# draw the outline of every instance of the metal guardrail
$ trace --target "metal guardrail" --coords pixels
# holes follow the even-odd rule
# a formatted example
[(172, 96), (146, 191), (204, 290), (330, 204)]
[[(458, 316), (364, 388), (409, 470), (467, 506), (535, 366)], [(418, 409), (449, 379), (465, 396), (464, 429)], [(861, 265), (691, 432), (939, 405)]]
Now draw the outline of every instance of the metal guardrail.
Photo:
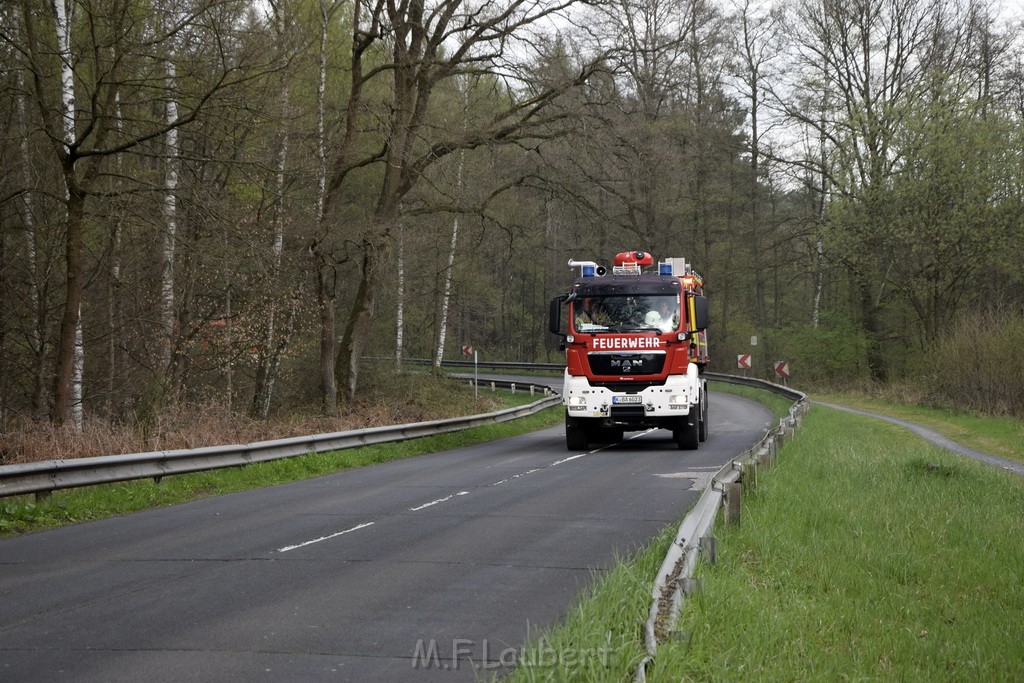
[(712, 533), (719, 508), (725, 505), (728, 519), (730, 514), (738, 515), (741, 481), (758, 466), (768, 466), (774, 458), (780, 445), (791, 437), (808, 409), (807, 396), (801, 392), (762, 380), (705, 372), (706, 379), (765, 389), (795, 400), (789, 416), (781, 418), (777, 427), (768, 431), (757, 444), (724, 466), (716, 473), (696, 504), (683, 520), (656, 577), (648, 619), (644, 628), (644, 643), (647, 654), (637, 667), (634, 680), (639, 682), (646, 681), (646, 668), (655, 656), (659, 640), (674, 632), (685, 598), (699, 588), (699, 581), (693, 577), (700, 552), (706, 553), (712, 563), (717, 557), (716, 541)]
[[(566, 368), (564, 363), (538, 363), (491, 361), (479, 361), (476, 365), (477, 367), (508, 370), (549, 371), (562, 371)], [(459, 367), (470, 368), (474, 367), (474, 361), (443, 360), (440, 365), (444, 367)], [(415, 365), (432, 365), (434, 361), (427, 359), (405, 359), (404, 362)], [(387, 362), (393, 362), (392, 358)]]
[[(53, 460), (14, 465), (0, 466), (0, 497), (25, 494), (45, 495), (55, 490), (138, 479), (151, 478), (158, 480), (165, 476), (229, 467), (375, 444), (399, 441), (503, 422), (530, 415), (559, 404), (561, 399), (558, 395), (549, 395), (550, 389), (542, 385), (530, 385), (519, 382), (517, 387), (532, 392), (531, 387), (541, 392), (545, 397), (527, 405), (473, 416), (289, 438), (246, 444), (59, 460)], [(495, 381), (494, 386), (510, 387), (515, 383)]]
[(758, 379), (720, 373), (706, 372), (703, 376), (712, 381), (741, 385), (762, 389), (775, 393), (792, 400), (796, 402), (806, 401), (807, 397), (804, 393), (789, 387)]

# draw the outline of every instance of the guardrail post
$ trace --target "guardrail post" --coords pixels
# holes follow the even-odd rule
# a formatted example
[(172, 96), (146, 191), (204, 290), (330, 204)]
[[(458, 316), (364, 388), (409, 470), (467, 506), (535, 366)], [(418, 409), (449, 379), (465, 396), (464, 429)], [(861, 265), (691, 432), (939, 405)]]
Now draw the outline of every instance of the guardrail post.
[(713, 535), (707, 535), (700, 538), (699, 544), (700, 552), (706, 557), (708, 562), (713, 565), (717, 563), (717, 538)]
[(741, 516), (741, 507), (742, 485), (738, 483), (729, 483), (724, 486), (725, 523), (730, 524), (739, 524)]
[(535, 387), (532, 383), (530, 386), (530, 395), (533, 396), (535, 391)]
[(759, 451), (756, 459), (758, 467), (762, 468), (766, 470), (772, 467), (774, 459), (770, 448), (766, 448)]
[(741, 482), (745, 490), (752, 492), (756, 490), (758, 483), (758, 466), (756, 460), (753, 460), (744, 466)]
[(496, 391), (496, 385), (494, 381), (493, 380), (490, 384), (492, 392)]
[(512, 382), (514, 383), (511, 383), (511, 393), (514, 394), (516, 393), (516, 383)]

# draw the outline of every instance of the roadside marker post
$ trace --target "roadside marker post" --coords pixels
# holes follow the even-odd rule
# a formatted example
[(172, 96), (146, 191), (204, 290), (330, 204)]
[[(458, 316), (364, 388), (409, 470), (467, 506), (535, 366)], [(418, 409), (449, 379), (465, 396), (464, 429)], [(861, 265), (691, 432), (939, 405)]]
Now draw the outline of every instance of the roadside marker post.
[(464, 344), (462, 347), (462, 353), (467, 356), (472, 356), (474, 363), (474, 379), (473, 383), (474, 387), (474, 396), (475, 400), (478, 399), (478, 354), (471, 344)]
[(737, 357), (738, 368), (744, 371), (743, 375), (746, 377), (747, 373), (746, 371), (750, 369), (752, 365), (751, 358), (751, 354), (739, 354)]
[(789, 361), (776, 361), (774, 364), (774, 373), (783, 379), (784, 386), (788, 386), (786, 380), (790, 375)]

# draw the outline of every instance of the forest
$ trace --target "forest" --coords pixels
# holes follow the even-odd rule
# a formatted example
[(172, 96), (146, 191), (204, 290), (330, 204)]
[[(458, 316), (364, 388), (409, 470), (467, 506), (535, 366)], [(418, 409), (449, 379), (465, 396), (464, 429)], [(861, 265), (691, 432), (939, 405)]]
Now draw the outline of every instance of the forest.
[(1000, 414), (1024, 412), (1024, 37), (1020, 7), (979, 0), (7, 0), (0, 13), (0, 434), (30, 424), (82, 427), (92, 421), (138, 425), (176, 404), (212, 405), (256, 421), (289, 409), (329, 415), (356, 404), (372, 385), (407, 359), (457, 359), (468, 343), (486, 360), (557, 362), (564, 359), (547, 327), (548, 301), (568, 287), (571, 258), (608, 263), (616, 252), (638, 249), (687, 260), (705, 279), (712, 306), (711, 369), (736, 373), (736, 354), (754, 353), (753, 375), (769, 377), (773, 360), (790, 360), (793, 386), (911, 386), (929, 401)]

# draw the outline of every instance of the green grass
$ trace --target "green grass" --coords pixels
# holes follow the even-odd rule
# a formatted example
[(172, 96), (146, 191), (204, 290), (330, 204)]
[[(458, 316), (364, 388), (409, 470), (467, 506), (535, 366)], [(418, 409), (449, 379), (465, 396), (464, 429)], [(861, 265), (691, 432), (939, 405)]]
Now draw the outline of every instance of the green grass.
[[(0, 536), (118, 515), (149, 508), (183, 502), (195, 499), (299, 480), (354, 468), (495, 440), (561, 424), (564, 412), (560, 406), (524, 418), (431, 437), (303, 456), (269, 462), (163, 478), (159, 484), (149, 479), (58, 491), (38, 504), (29, 496), (0, 499)], [(541, 397), (519, 393), (506, 396), (510, 406), (530, 403)]]
[(680, 626), (690, 635), (689, 642), (668, 644), (659, 649), (653, 679), (760, 680), (1018, 680), (1024, 677), (1024, 630), (1018, 627), (1024, 610), (1024, 547), (1019, 542), (1024, 516), (1024, 482), (1019, 478), (929, 446), (905, 429), (815, 406), (797, 439), (783, 449), (777, 468), (760, 480), (758, 494), (745, 502), (743, 525), (719, 531), (720, 565), (701, 568), (707, 590), (691, 603)]
[[(760, 389), (718, 381), (709, 380), (709, 390), (716, 392), (729, 393), (753, 400), (763, 404), (771, 410), (777, 418), (789, 415), (789, 409), (792, 405), (793, 401), (776, 394)], [(708, 410), (713, 410), (713, 403)]]
[[(821, 407), (813, 407), (796, 439), (784, 446), (775, 468), (759, 477), (757, 492), (744, 498), (742, 526), (717, 527), (719, 565), (699, 565), (705, 590), (688, 601), (679, 625), (687, 637), (661, 644), (647, 680), (1024, 680), (1024, 630), (1017, 626), (1024, 611), (1024, 547), (1020, 542), (1024, 513), (1024, 483), (1021, 478), (938, 449), (899, 427)], [(590, 652), (608, 642), (612, 653), (607, 668), (560, 666), (518, 669), (512, 680), (629, 681), (642, 654), (642, 626), (647, 617), (651, 587), (669, 538), (667, 530), (634, 560), (607, 573), (575, 608), (565, 624), (547, 631), (545, 646), (568, 653)]]
[(1018, 461), (1024, 462), (1024, 422), (1011, 418), (970, 414), (941, 408), (895, 403), (854, 393), (814, 394), (814, 399), (907, 420), (932, 429), (955, 441), (971, 448)]

